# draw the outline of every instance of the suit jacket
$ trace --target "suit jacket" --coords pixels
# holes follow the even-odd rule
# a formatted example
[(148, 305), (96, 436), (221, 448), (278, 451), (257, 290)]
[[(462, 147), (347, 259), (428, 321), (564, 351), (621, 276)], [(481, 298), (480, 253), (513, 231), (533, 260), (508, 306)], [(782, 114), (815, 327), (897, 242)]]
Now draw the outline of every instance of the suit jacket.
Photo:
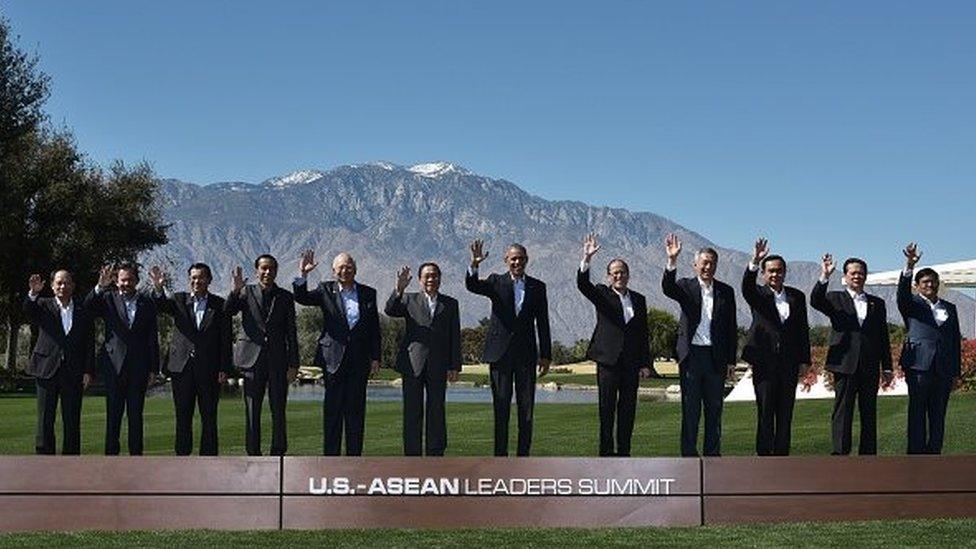
[(593, 285), (590, 280), (589, 269), (585, 272), (577, 270), (577, 288), (596, 308), (597, 322), (590, 340), (586, 355), (589, 359), (611, 367), (619, 362), (630, 368), (652, 367), (652, 360), (650, 354), (646, 298), (641, 294), (629, 289), (630, 298), (635, 313), (628, 323), (624, 323), (623, 308), (619, 295), (609, 286), (602, 284)]
[[(514, 283), (509, 273), (489, 275), (486, 279), (480, 279), (469, 271), (466, 277), (466, 288), (473, 293), (487, 297), (491, 300), (491, 316), (483, 356), (484, 362), (497, 363), (503, 358), (511, 345), (516, 344), (521, 357), (534, 363), (540, 358), (551, 359), (551, 342), (546, 285), (538, 279), (525, 275), (525, 294), (521, 310), (516, 314), (514, 296)], [(538, 344), (536, 338), (538, 332)]]
[(191, 358), (195, 360), (195, 367), (208, 369), (213, 373), (220, 371), (229, 373), (233, 370), (232, 331), (230, 318), (225, 311), (225, 299), (209, 293), (201, 325), (197, 328), (191, 293), (185, 292), (177, 292), (168, 297), (162, 294), (154, 293), (153, 298), (158, 310), (173, 317), (174, 325), (165, 370), (172, 373), (181, 373)]
[(356, 368), (368, 368), (370, 360), (380, 360), (381, 340), (376, 292), (374, 288), (359, 283), (355, 284), (359, 305), (359, 319), (353, 329), (349, 328), (345, 310), (340, 295), (340, 284), (335, 280), (322, 282), (314, 289), (309, 291), (303, 278), (302, 282), (296, 281), (293, 286), (296, 301), (303, 305), (320, 307), (323, 314), (323, 326), (318, 342), (314, 363), (331, 373), (336, 373), (347, 356), (352, 361), (351, 365)]
[(78, 377), (85, 373), (95, 376), (95, 345), (93, 316), (76, 298), (73, 302), (72, 325), (69, 333), (65, 335), (61, 319), (59, 305), (55, 298), (38, 297), (35, 301), (26, 296), (23, 305), (23, 309), (29, 320), (38, 330), (38, 337), (26, 369), (29, 375), (42, 379), (49, 379), (55, 376), (62, 364)]
[(398, 295), (394, 289), (387, 301), (384, 310), (389, 317), (406, 318), (406, 329), (399, 346), (395, 367), (400, 374), (418, 376), (427, 368), (429, 373), (443, 374), (448, 370), (461, 371), (461, 363), (459, 306), (457, 300), (444, 294), (438, 294), (433, 317), (431, 315), (426, 296), (422, 293), (408, 292)]
[(276, 285), (271, 288), (270, 304), (266, 315), (262, 310), (262, 298), (260, 286), (256, 284), (247, 285), (239, 294), (231, 292), (225, 302), (225, 310), (229, 319), (240, 311), (242, 316), (241, 332), (238, 336), (233, 349), (234, 363), (239, 369), (252, 369), (263, 355), (270, 367), (289, 369), (298, 367), (299, 357), (295, 316), (294, 298), (290, 292)]
[(784, 366), (792, 368), (791, 373), (796, 376), (799, 364), (811, 364), (808, 318), (805, 295), (796, 288), (785, 286), (784, 291), (790, 310), (790, 316), (783, 322), (776, 307), (774, 292), (767, 285), (757, 286), (756, 281), (758, 270), (754, 271), (747, 268), (742, 278), (742, 294), (751, 308), (752, 321), (747, 340), (742, 352), (742, 359), (753, 366), (753, 373), (756, 378), (761, 378), (770, 367)]
[(829, 339), (829, 346), (826, 361), (826, 370), (844, 374), (852, 374), (857, 370), (859, 363), (876, 371), (879, 367), (887, 372), (892, 371), (892, 364), (885, 303), (880, 297), (866, 294), (868, 309), (863, 325), (859, 324), (853, 299), (847, 290), (827, 292), (827, 283), (818, 281), (811, 292), (810, 299), (811, 306), (828, 317), (832, 327)]
[(136, 312), (132, 325), (129, 325), (123, 298), (117, 289), (108, 289), (99, 293), (92, 290), (86, 299), (86, 305), (90, 306), (92, 313), (104, 319), (104, 339), (99, 356), (102, 366), (113, 369), (119, 375), (127, 363), (139, 377), (151, 372), (158, 373), (160, 364), (159, 357), (158, 328), (155, 304), (150, 296), (136, 292)]
[(907, 330), (906, 337), (899, 362), (902, 368), (924, 371), (932, 370), (942, 377), (950, 378), (959, 376), (961, 372), (961, 336), (957, 309), (955, 305), (944, 300), (940, 300), (945, 307), (949, 317), (939, 327), (927, 299), (911, 292), (912, 277), (903, 273), (899, 281), (897, 293), (897, 304)]
[[(701, 320), (702, 301), (700, 283), (696, 277), (676, 279), (676, 270), (665, 269), (662, 281), (662, 291), (668, 297), (678, 302), (681, 310), (677, 343), (677, 352), (679, 363), (684, 361), (690, 352), (694, 335)], [(736, 363), (737, 337), (735, 298), (734, 290), (726, 284), (713, 279), (713, 309), (710, 330), (713, 360), (716, 366), (724, 369), (728, 365)]]

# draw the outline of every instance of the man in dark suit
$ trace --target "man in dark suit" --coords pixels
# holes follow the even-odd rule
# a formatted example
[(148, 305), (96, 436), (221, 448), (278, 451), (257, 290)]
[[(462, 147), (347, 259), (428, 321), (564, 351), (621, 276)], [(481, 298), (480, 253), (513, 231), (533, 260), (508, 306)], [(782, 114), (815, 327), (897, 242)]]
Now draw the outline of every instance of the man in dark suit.
[(150, 297), (137, 292), (139, 277), (137, 265), (126, 263), (119, 266), (114, 275), (115, 289), (110, 287), (113, 281), (113, 267), (107, 266), (102, 268), (97, 286), (88, 297), (91, 310), (104, 321), (104, 341), (100, 354), (100, 361), (105, 381), (106, 397), (106, 424), (105, 455), (116, 455), (120, 453), (120, 437), (122, 418), (126, 414), (128, 427), (128, 448), (130, 455), (143, 455), (143, 412), (147, 388), (159, 372), (158, 326), (155, 305)]
[(906, 339), (903, 345), (900, 361), (909, 389), (908, 430), (908, 454), (941, 454), (944, 436), (947, 404), (955, 380), (961, 374), (961, 338), (958, 314), (955, 305), (939, 298), (939, 274), (927, 267), (914, 274), (915, 296), (911, 291), (913, 272), (921, 254), (912, 242), (905, 248), (906, 266), (900, 278), (897, 293), (897, 304), (907, 330)]
[[(612, 259), (607, 266), (608, 285), (591, 283), (589, 270), (592, 257), (600, 250), (595, 235), (591, 234), (584, 239), (581, 265), (577, 273), (577, 288), (596, 308), (597, 322), (587, 350), (587, 358), (596, 362), (600, 421), (600, 456), (630, 456), (632, 434), (635, 417), (639, 379), (651, 377), (652, 360), (650, 356), (646, 300), (643, 295), (628, 288), (629, 266), (623, 259)], [(614, 441), (614, 419), (617, 423), (615, 448)]]
[(287, 448), (286, 406), (289, 383), (297, 377), (299, 360), (294, 300), (292, 293), (276, 285), (275, 281), (278, 269), (278, 261), (270, 254), (262, 254), (254, 262), (258, 284), (247, 285), (240, 266), (233, 271), (233, 289), (226, 300), (225, 307), (228, 318), (240, 312), (242, 316), (241, 331), (233, 348), (234, 364), (243, 372), (245, 409), (246, 449), (249, 456), (261, 456), (261, 413), (266, 389), (272, 415), (272, 437), (270, 455), (285, 455)]
[(343, 431), (345, 431), (346, 455), (357, 456), (362, 455), (365, 424), (366, 392), (368, 378), (376, 374), (380, 366), (380, 354), (381, 344), (376, 289), (355, 281), (356, 263), (349, 253), (340, 253), (333, 259), (332, 268), (335, 280), (323, 282), (313, 290), (307, 289), (307, 275), (317, 267), (312, 249), (302, 253), (300, 264), (300, 277), (295, 280), (293, 286), (296, 300), (302, 305), (319, 307), (323, 314), (323, 326), (315, 356), (315, 364), (322, 368), (325, 385), (323, 455), (340, 455)]
[[(783, 256), (769, 254), (768, 240), (761, 238), (755, 244), (753, 257), (743, 275), (741, 292), (751, 309), (752, 322), (741, 358), (752, 366), (752, 379), (756, 397), (757, 415), (756, 451), (758, 455), (790, 455), (791, 428), (797, 383), (801, 372), (806, 373), (810, 363), (809, 327), (805, 295), (798, 289), (784, 285), (787, 269)], [(764, 286), (757, 286), (756, 279), (760, 269), (765, 282)]]
[[(403, 428), (404, 454), (408, 456), (421, 456), (423, 424), (426, 423), (426, 456), (443, 456), (447, 443), (445, 412), (445, 394), (448, 381), (457, 381), (461, 367), (459, 303), (452, 297), (439, 293), (442, 272), (436, 263), (426, 262), (418, 268), (418, 277), (422, 291), (404, 293), (411, 277), (409, 267), (405, 266), (398, 272), (396, 286), (386, 302), (385, 312), (388, 316), (406, 319), (406, 329), (399, 346), (395, 368), (401, 375), (403, 399)], [(426, 396), (426, 422), (425, 417), (425, 392)]]
[(171, 293), (164, 287), (165, 273), (156, 265), (148, 272), (154, 287), (153, 297), (159, 311), (172, 316), (174, 325), (165, 371), (171, 376), (175, 410), (175, 455), (190, 455), (193, 446), (192, 433), (194, 408), (199, 405), (201, 425), (200, 455), (218, 455), (217, 408), (221, 386), (233, 368), (231, 319), (225, 314), (225, 300), (208, 292), (212, 277), (210, 267), (203, 263), (194, 263), (188, 270), (190, 292)]
[(696, 253), (693, 265), (697, 277), (676, 279), (677, 258), (681, 250), (681, 243), (673, 232), (666, 237), (667, 264), (662, 280), (662, 290), (666, 296), (678, 302), (681, 311), (677, 344), (682, 405), (681, 456), (698, 456), (697, 443), (699, 421), (703, 408), (705, 417), (703, 455), (708, 456), (720, 456), (721, 420), (725, 381), (732, 376), (736, 360), (737, 331), (734, 289), (713, 278), (718, 262), (718, 254), (713, 248), (703, 248)]
[(90, 312), (73, 300), (74, 283), (72, 274), (66, 270), (59, 270), (52, 273), (51, 284), (54, 298), (39, 297), (44, 285), (42, 277), (34, 273), (29, 279), (29, 292), (23, 303), (23, 309), (29, 320), (38, 330), (38, 337), (26, 369), (27, 373), (35, 378), (38, 416), (35, 443), (36, 454), (56, 454), (56, 443), (54, 429), (57, 406), (60, 398), (63, 428), (62, 453), (66, 455), (80, 455), (80, 426), (82, 395), (94, 377), (95, 347), (93, 320)]
[(885, 303), (881, 298), (864, 293), (864, 283), (868, 273), (866, 261), (856, 258), (848, 258), (843, 265), (846, 290), (827, 292), (829, 278), (836, 268), (830, 253), (823, 255), (821, 276), (811, 292), (810, 305), (828, 317), (832, 326), (825, 366), (833, 375), (835, 399), (831, 420), (833, 455), (846, 455), (850, 453), (852, 442), (852, 426), (855, 400), (859, 409), (860, 427), (859, 455), (873, 455), (877, 453), (876, 428), (876, 405), (879, 375), (883, 376), (883, 387), (890, 387), (893, 380), (892, 364)]
[(544, 376), (548, 371), (551, 360), (551, 342), (546, 287), (543, 282), (525, 274), (528, 257), (525, 247), (520, 244), (511, 244), (504, 257), (509, 272), (502, 274), (492, 274), (483, 280), (478, 277), (478, 268), (488, 255), (481, 240), (476, 240), (470, 245), (471, 261), (466, 278), (466, 288), (473, 293), (487, 297), (491, 300), (491, 316), (482, 360), (489, 363), (494, 409), (494, 456), (506, 456), (508, 452), (508, 426), (513, 387), (515, 391), (518, 417), (518, 456), (529, 456), (532, 436), (536, 375)]

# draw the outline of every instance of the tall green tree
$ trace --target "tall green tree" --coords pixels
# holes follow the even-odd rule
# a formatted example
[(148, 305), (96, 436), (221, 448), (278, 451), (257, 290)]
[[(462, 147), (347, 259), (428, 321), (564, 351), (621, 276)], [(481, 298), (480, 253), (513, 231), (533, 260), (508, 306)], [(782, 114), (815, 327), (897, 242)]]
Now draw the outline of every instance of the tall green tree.
[(32, 273), (48, 274), (53, 268), (64, 267), (74, 271), (80, 291), (92, 286), (100, 266), (111, 261), (134, 260), (138, 253), (166, 242), (166, 229), (157, 197), (159, 185), (149, 165), (144, 163), (130, 168), (119, 162), (105, 170), (89, 163), (79, 151), (69, 131), (44, 128), (41, 107), (47, 94), (47, 77), (36, 70), (36, 59), (19, 51), (10, 39), (7, 20), (0, 20), (0, 181), (0, 266), (0, 318), (6, 326), (7, 368), (15, 365), (18, 334), (21, 323), (20, 304), (26, 291), (26, 281)]
[(649, 332), (651, 355), (655, 358), (674, 358), (679, 324), (676, 318), (667, 311), (651, 307), (648, 311), (647, 319)]

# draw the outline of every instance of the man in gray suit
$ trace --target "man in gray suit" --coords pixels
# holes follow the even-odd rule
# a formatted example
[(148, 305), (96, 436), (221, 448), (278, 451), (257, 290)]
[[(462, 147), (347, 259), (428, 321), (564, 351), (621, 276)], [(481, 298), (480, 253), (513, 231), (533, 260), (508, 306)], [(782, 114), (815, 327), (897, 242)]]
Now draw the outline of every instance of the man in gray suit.
[(235, 365), (243, 372), (246, 415), (246, 448), (248, 455), (261, 456), (261, 412), (266, 388), (272, 415), (272, 430), (271, 455), (283, 455), (287, 452), (286, 408), (288, 384), (297, 377), (299, 359), (294, 300), (291, 293), (275, 284), (278, 267), (277, 260), (272, 255), (265, 254), (258, 257), (254, 264), (259, 283), (248, 285), (240, 267), (235, 268), (233, 275), (233, 288), (225, 303), (228, 318), (240, 312), (242, 316), (242, 330), (235, 341), (233, 352)]
[(106, 396), (106, 420), (105, 455), (117, 455), (121, 452), (120, 439), (122, 416), (126, 414), (128, 427), (128, 450), (130, 455), (143, 455), (143, 414), (146, 392), (159, 370), (158, 328), (156, 308), (152, 298), (136, 291), (139, 280), (138, 266), (125, 262), (116, 269), (110, 266), (102, 267), (98, 283), (85, 302), (93, 314), (104, 319), (104, 341), (99, 357), (105, 382)]
[(955, 380), (961, 374), (961, 338), (958, 314), (955, 305), (939, 298), (939, 274), (927, 267), (914, 274), (914, 284), (917, 294), (912, 295), (911, 288), (914, 268), (921, 256), (914, 242), (905, 247), (906, 265), (898, 283), (897, 304), (907, 330), (906, 338), (902, 348), (900, 364), (908, 384), (909, 394), (908, 427), (908, 454), (940, 454), (943, 444), (947, 403)]
[(51, 286), (54, 298), (39, 297), (45, 285), (40, 274), (32, 274), (29, 280), (29, 292), (23, 303), (23, 309), (30, 321), (38, 330), (38, 337), (26, 369), (27, 373), (36, 379), (36, 393), (38, 413), (35, 446), (36, 454), (54, 454), (56, 449), (54, 430), (56, 411), (60, 398), (64, 436), (62, 454), (80, 454), (80, 423), (82, 395), (94, 377), (94, 339), (93, 320), (90, 312), (73, 300), (74, 283), (72, 274), (65, 269), (53, 272)]
[(395, 368), (402, 376), (404, 455), (420, 456), (422, 447), (422, 429), (425, 417), (424, 397), (426, 391), (426, 456), (443, 456), (447, 443), (445, 412), (445, 397), (447, 381), (455, 382), (461, 369), (459, 306), (455, 298), (439, 293), (442, 272), (435, 262), (422, 263), (418, 270), (421, 292), (404, 293), (411, 277), (409, 267), (405, 266), (398, 271), (396, 286), (386, 302), (385, 312), (388, 316), (406, 319), (406, 329), (399, 347)]
[(346, 455), (357, 456), (362, 454), (365, 423), (366, 391), (368, 378), (376, 374), (380, 365), (380, 334), (376, 292), (374, 288), (356, 282), (356, 263), (350, 254), (343, 252), (334, 257), (332, 268), (335, 280), (322, 282), (312, 290), (308, 290), (307, 275), (317, 267), (312, 250), (305, 250), (300, 259), (300, 277), (295, 279), (293, 286), (296, 301), (302, 305), (319, 307), (323, 315), (323, 326), (315, 356), (315, 364), (322, 368), (325, 385), (323, 455), (340, 455), (343, 431), (346, 439)]

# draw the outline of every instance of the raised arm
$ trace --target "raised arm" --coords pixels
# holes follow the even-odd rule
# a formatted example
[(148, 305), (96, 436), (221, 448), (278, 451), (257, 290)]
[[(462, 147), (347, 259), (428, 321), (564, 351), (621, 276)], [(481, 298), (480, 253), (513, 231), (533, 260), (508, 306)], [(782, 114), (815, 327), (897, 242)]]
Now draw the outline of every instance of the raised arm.
[(590, 280), (590, 266), (592, 257), (599, 251), (600, 247), (596, 240), (595, 234), (591, 233), (584, 238), (582, 250), (582, 255), (580, 267), (577, 272), (577, 289), (589, 300), (599, 307), (599, 295), (595, 287)]
[(246, 285), (247, 279), (243, 277), (242, 268), (238, 265), (232, 272), (232, 290), (228, 295), (225, 302), (225, 311), (229, 318), (243, 310), (245, 303), (243, 292)]
[(175, 306), (171, 297), (166, 295), (165, 284), (166, 274), (159, 265), (149, 268), (148, 275), (152, 285), (152, 292), (149, 294), (155, 305), (158, 311), (173, 316), (175, 313)]
[(310, 306), (320, 306), (323, 302), (323, 293), (321, 288), (317, 287), (312, 290), (308, 290), (307, 275), (319, 265), (314, 259), (314, 252), (311, 250), (305, 250), (301, 255), (299, 268), (300, 272), (300, 276), (293, 280), (293, 293), (295, 301), (301, 305)]
[(385, 304), (384, 311), (387, 316), (401, 318), (407, 317), (407, 309), (403, 301), (403, 294), (411, 278), (409, 266), (402, 266), (397, 273), (397, 278), (394, 289)]
[(835, 269), (834, 261), (830, 253), (823, 254), (821, 265), (821, 277), (815, 284), (810, 294), (810, 305), (816, 310), (830, 317), (835, 313), (834, 308), (826, 298), (827, 287), (829, 282), (829, 278)]
[(666, 236), (665, 246), (667, 257), (667, 265), (662, 278), (662, 290), (665, 296), (682, 303), (688, 299), (686, 292), (676, 283), (676, 275), (677, 259), (681, 250), (681, 243), (676, 234), (671, 233)]
[(488, 254), (484, 249), (484, 244), (482, 240), (478, 239), (470, 244), (471, 261), (465, 277), (465, 285), (467, 290), (473, 293), (491, 298), (495, 294), (492, 285), (486, 280), (480, 279), (478, 270), (481, 263), (487, 258)]
[(915, 266), (921, 257), (921, 253), (917, 249), (916, 243), (909, 243), (903, 251), (906, 261), (905, 270), (900, 274), (897, 289), (896, 299), (897, 305), (905, 323), (907, 324), (910, 312), (912, 300), (911, 294), (912, 274)]
[(756, 282), (758, 272), (763, 259), (768, 255), (769, 251), (768, 240), (760, 237), (756, 241), (754, 245), (754, 253), (743, 275), (741, 289), (744, 298), (751, 308), (759, 309), (761, 297)]
[(32, 274), (29, 278), (28, 285), (29, 291), (23, 302), (22, 307), (30, 322), (36, 325), (40, 323), (42, 313), (42, 309), (37, 301), (40, 293), (43, 289), (44, 285), (44, 281), (40, 274)]

